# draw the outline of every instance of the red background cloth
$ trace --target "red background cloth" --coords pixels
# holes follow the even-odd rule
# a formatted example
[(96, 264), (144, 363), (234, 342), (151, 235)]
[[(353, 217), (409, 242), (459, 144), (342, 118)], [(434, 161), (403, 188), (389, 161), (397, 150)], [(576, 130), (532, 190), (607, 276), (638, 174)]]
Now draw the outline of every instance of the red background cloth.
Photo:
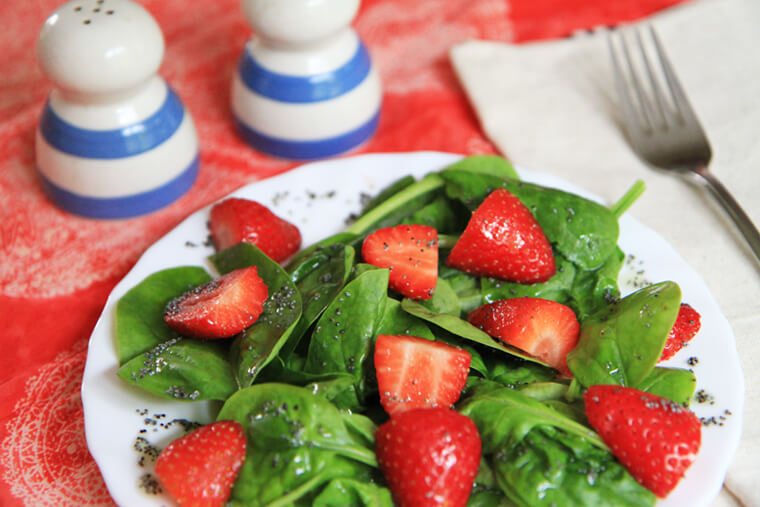
[[(0, 164), (0, 424), (0, 506), (111, 505), (112, 501), (85, 444), (80, 388), (88, 337), (113, 286), (122, 278), (146, 248), (192, 212), (243, 185), (290, 169), (296, 165), (257, 154), (234, 135), (228, 103), (230, 81), (241, 49), (252, 32), (243, 19), (238, 0), (195, 1), (171, 0), (142, 0), (163, 29), (167, 47), (161, 74), (171, 83), (195, 119), (201, 145), (201, 168), (197, 183), (188, 194), (170, 206), (150, 215), (129, 220), (99, 221), (76, 217), (56, 209), (42, 194), (34, 168), (34, 129), (50, 86), (35, 63), (35, 40), (45, 18), (63, 2), (52, 0), (0, 3), (3, 32), (0, 36)], [(474, 38), (514, 42), (566, 36), (580, 29), (632, 20), (674, 4), (681, 0), (384, 0), (365, 0), (354, 25), (369, 48), (383, 81), (384, 99), (378, 132), (360, 152), (389, 152), (436, 150), (466, 154), (495, 152), (483, 134), (446, 58), (451, 45)]]

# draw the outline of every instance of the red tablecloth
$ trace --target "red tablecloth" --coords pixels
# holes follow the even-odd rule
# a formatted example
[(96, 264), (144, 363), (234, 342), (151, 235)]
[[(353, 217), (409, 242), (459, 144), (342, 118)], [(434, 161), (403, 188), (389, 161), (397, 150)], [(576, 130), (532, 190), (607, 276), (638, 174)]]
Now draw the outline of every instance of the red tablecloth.
[[(251, 32), (244, 20), (237, 0), (196, 1), (150, 0), (142, 1), (163, 28), (167, 48), (161, 74), (172, 84), (194, 117), (201, 142), (201, 167), (198, 181), (189, 193), (171, 206), (145, 217), (118, 221), (95, 221), (72, 216), (54, 208), (41, 192), (34, 170), (34, 129), (49, 87), (35, 61), (35, 39), (44, 20), (61, 2), (54, 0), (0, 3), (0, 170), (0, 506), (108, 505), (113, 503), (86, 446), (80, 392), (88, 338), (110, 291), (147, 247), (193, 211), (243, 185), (290, 169), (296, 165), (257, 154), (235, 137), (228, 105), (229, 85), (239, 54)], [(365, 0), (354, 24), (368, 46), (384, 85), (384, 101), (378, 132), (362, 152), (436, 150), (468, 154), (494, 152), (494, 148), (484, 137), (448, 62), (447, 53), (453, 44), (472, 38), (518, 42), (567, 35), (578, 29), (635, 19), (681, 1), (660, 0)]]

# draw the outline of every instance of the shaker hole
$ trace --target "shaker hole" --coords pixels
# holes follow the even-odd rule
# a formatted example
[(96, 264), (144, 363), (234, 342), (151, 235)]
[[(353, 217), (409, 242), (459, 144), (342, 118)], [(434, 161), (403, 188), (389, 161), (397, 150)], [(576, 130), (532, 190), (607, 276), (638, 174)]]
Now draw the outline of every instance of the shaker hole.
[(93, 12), (96, 13), (100, 12), (101, 9), (99, 8), (95, 8), (94, 7)]
[(85, 19), (83, 22), (83, 24), (88, 25), (92, 22), (91, 21), (90, 19)]
[(80, 6), (76, 6), (74, 9), (74, 11), (78, 12), (82, 10), (82, 7)]
[(108, 15), (110, 15), (114, 14), (115, 11), (113, 10), (110, 10), (106, 11), (107, 16)]

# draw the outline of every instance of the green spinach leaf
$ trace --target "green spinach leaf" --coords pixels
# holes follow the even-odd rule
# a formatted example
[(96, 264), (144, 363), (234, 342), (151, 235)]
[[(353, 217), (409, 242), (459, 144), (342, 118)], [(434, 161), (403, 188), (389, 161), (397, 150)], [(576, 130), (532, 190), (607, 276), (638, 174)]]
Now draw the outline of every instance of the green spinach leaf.
[(506, 496), (519, 505), (528, 506), (556, 505), (585, 507), (591, 505), (628, 506), (650, 506), (655, 504), (655, 496), (631, 477), (609, 452), (594, 446), (587, 440), (550, 426), (539, 426), (531, 429), (520, 441), (501, 447), (492, 454), (491, 461), (496, 478)]
[(387, 488), (376, 484), (359, 481), (355, 479), (340, 478), (333, 480), (313, 499), (313, 507), (341, 507), (350, 505), (355, 506), (378, 507), (393, 507), (393, 504), (390, 492)]
[(164, 310), (170, 300), (193, 288), (210, 281), (212, 277), (201, 267), (176, 267), (153, 273), (127, 292), (117, 303), (115, 321), (118, 359), (120, 365), (140, 354), (171, 338), (176, 337), (177, 333), (170, 329), (163, 319)]
[(683, 369), (660, 367), (655, 367), (636, 387), (641, 390), (663, 397), (667, 398), (677, 403), (688, 406), (696, 388), (696, 377), (693, 372)]
[(654, 368), (661, 354), (669, 332), (675, 321), (680, 306), (681, 292), (677, 284), (670, 282), (663, 282), (642, 289), (600, 310), (581, 322), (581, 331), (578, 345), (567, 355), (568, 365), (576, 380), (586, 387), (598, 384), (615, 384), (631, 387), (638, 387)]
[(313, 253), (292, 269), (291, 278), (301, 295), (303, 308), (301, 316), (296, 327), (282, 350), (281, 354), (286, 357), (295, 349), (300, 339), (342, 289), (348, 278), (354, 263), (355, 252), (353, 247), (343, 245), (338, 243), (316, 249)]
[(372, 345), (382, 322), (386, 303), (389, 271), (385, 269), (374, 269), (363, 273), (345, 285), (338, 295), (330, 304), (317, 322), (310, 341), (304, 370), (309, 373), (348, 373), (354, 376), (356, 386), (360, 396), (367, 391), (367, 359), (371, 356)]
[(373, 467), (378, 467), (373, 449), (366, 446), (364, 440), (358, 438), (347, 428), (341, 411), (328, 401), (304, 388), (287, 384), (273, 383), (255, 384), (255, 385), (239, 390), (227, 400), (217, 416), (217, 420), (235, 420), (244, 426), (250, 447), (264, 451), (282, 451), (303, 447), (324, 449)]
[(189, 401), (212, 400), (225, 400), (238, 389), (229, 363), (226, 358), (226, 343), (218, 340), (197, 340), (178, 337), (172, 338), (133, 358), (120, 367), (117, 373), (120, 378), (155, 395), (168, 399)]
[(522, 441), (533, 428), (540, 426), (550, 426), (558, 428), (565, 432), (585, 439), (593, 445), (606, 450), (606, 446), (594, 431), (544, 404), (514, 389), (506, 388), (495, 389), (490, 387), (481, 391), (476, 390), (457, 407), (459, 412), (473, 419), (480, 433), (484, 454), (491, 454), (502, 448), (510, 448)]

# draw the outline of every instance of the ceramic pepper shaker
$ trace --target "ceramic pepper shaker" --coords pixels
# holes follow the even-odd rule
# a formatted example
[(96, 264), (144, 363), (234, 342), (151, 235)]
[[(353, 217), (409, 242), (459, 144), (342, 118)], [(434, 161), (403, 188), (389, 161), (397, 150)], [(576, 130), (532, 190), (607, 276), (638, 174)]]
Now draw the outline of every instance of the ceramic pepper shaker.
[(241, 137), (258, 151), (288, 159), (318, 159), (346, 152), (360, 145), (372, 136), (377, 126), (382, 94), (378, 75), (373, 66), (367, 49), (350, 25), (359, 7), (359, 0), (242, 0), (243, 12), (255, 31), (244, 49), (232, 85), (232, 108)]
[(73, 0), (58, 8), (46, 21), (39, 35), (37, 50), (40, 66), (54, 85), (41, 116), (36, 135), (36, 162), (43, 188), (55, 204), (69, 212), (95, 218), (124, 218), (151, 212), (172, 202), (189, 190), (196, 178), (199, 166), (197, 137), (192, 119), (176, 94), (157, 73), (163, 58), (164, 44), (162, 32), (154, 19), (142, 6), (127, 0)]

